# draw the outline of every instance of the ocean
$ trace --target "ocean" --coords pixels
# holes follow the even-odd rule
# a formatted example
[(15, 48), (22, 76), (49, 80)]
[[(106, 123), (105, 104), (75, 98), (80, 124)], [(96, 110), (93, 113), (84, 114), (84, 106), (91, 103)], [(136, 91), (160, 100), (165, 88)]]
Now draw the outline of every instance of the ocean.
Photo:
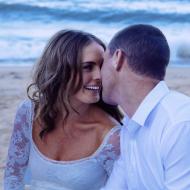
[(53, 34), (59, 30), (64, 29), (77, 29), (86, 31), (94, 34), (101, 38), (104, 42), (108, 43), (109, 41), (116, 32), (121, 29), (132, 24), (143, 23), (155, 25), (160, 28), (167, 37), (171, 50), (170, 66), (190, 67), (190, 0), (143, 0), (139, 1), (135, 0), (95, 0), (91, 1), (87, 0), (18, 0), (0, 0), (0, 65), (9, 65), (13, 66), (30, 65), (34, 64), (41, 54), (46, 43)]

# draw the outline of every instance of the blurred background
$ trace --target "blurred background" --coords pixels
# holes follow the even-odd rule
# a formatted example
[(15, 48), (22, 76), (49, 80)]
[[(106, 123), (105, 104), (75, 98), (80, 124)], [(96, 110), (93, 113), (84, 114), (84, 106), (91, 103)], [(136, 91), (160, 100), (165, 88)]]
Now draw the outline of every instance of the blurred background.
[(180, 66), (190, 66), (190, 0), (143, 0), (139, 1), (135, 0), (94, 0), (92, 1), (86, 0), (7, 0), (0, 0), (0, 65), (32, 65), (42, 52), (44, 46), (49, 38), (57, 31), (61, 29), (70, 28), (79, 29), (87, 31), (97, 35), (107, 43), (116, 31), (131, 24), (142, 23), (152, 24), (158, 27), (163, 31), (167, 38), (171, 48), (171, 65)]

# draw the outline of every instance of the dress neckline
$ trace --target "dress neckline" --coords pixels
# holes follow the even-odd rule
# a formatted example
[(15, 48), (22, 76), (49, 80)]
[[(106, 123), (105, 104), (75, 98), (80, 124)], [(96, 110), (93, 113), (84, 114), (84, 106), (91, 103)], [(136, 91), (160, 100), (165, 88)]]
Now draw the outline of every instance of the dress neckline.
[(121, 127), (118, 125), (117, 125), (108, 131), (105, 136), (102, 142), (98, 148), (90, 155), (83, 158), (78, 159), (74, 160), (67, 160), (69, 161), (61, 160), (55, 160), (48, 157), (41, 152), (35, 143), (32, 136), (32, 127), (33, 123), (34, 109), (34, 105), (31, 100), (31, 106), (30, 125), (30, 134), (31, 144), (34, 150), (37, 154), (38, 155), (44, 160), (52, 163), (61, 164), (72, 164), (79, 163), (85, 161), (89, 161), (87, 160), (93, 159), (99, 154), (107, 142), (109, 138), (114, 132), (115, 131)]

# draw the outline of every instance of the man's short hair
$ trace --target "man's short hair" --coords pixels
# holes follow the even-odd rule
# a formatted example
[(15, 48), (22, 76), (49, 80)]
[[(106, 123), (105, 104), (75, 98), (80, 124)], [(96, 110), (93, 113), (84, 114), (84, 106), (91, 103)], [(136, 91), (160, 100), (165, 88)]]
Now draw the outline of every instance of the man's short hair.
[(117, 49), (121, 49), (124, 53), (127, 59), (129, 66), (133, 72), (150, 77), (155, 79), (162, 80), (164, 79), (166, 68), (169, 62), (170, 52), (169, 46), (167, 41), (163, 33), (157, 28), (153, 26), (149, 25), (141, 24), (133, 25), (129, 27), (125, 28), (117, 33), (112, 39), (108, 47), (112, 56)]

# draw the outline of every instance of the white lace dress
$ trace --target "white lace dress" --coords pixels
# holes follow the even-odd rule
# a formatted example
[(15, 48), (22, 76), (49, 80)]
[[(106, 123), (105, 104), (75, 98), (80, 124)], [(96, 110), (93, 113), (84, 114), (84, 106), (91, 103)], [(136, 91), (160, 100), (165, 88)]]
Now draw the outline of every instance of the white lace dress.
[(15, 120), (13, 133), (12, 135), (8, 153), (7, 163), (4, 178), (4, 190), (23, 190), (26, 183), (30, 183), (30, 190), (99, 190), (106, 182), (112, 169), (114, 161), (119, 157), (119, 142), (120, 126), (116, 126), (109, 131), (99, 148), (90, 156), (85, 158), (73, 161), (57, 161), (48, 158), (39, 151), (32, 138), (33, 107), (31, 101), (24, 101), (18, 109)]

